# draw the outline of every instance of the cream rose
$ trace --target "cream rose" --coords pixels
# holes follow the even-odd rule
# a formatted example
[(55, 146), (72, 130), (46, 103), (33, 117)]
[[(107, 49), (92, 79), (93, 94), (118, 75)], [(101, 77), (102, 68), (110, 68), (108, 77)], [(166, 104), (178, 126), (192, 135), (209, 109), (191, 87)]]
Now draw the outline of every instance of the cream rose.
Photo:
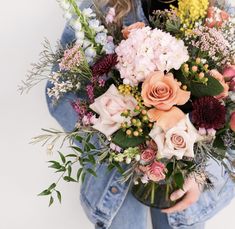
[(180, 87), (180, 83), (176, 81), (171, 73), (164, 75), (164, 73), (160, 71), (157, 71), (152, 73), (147, 77), (142, 86), (142, 90), (141, 94), (145, 105), (149, 107), (153, 106), (159, 110), (168, 110), (173, 107), (171, 106), (178, 105), (182, 105), (186, 103), (189, 99), (190, 97), (190, 92), (182, 90)]
[(90, 105), (90, 108), (98, 114), (100, 115), (99, 117), (96, 121), (93, 126), (94, 129), (96, 129), (106, 135), (107, 139), (109, 137), (120, 128), (121, 123), (122, 123), (130, 120), (120, 115), (127, 109), (131, 111), (134, 116), (134, 109), (137, 105), (137, 101), (131, 96), (124, 96), (120, 94), (116, 87), (112, 84), (109, 89), (102, 95), (100, 97), (96, 98), (94, 103)]
[(182, 159), (183, 156), (192, 157), (193, 159), (194, 155), (194, 143), (200, 140), (201, 140), (201, 136), (200, 136), (195, 128), (191, 123), (187, 114), (184, 119), (183, 119), (179, 122), (173, 127), (165, 132), (156, 124), (150, 133), (151, 138), (155, 141), (158, 147), (158, 152), (157, 156), (160, 158), (171, 158), (176, 155), (177, 159)]

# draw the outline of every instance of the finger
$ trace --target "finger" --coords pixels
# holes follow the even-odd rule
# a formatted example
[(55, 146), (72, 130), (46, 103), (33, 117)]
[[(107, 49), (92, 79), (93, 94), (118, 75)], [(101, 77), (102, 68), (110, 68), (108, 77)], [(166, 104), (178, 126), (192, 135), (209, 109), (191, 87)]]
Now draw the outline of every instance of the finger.
[(189, 190), (191, 186), (190, 180), (188, 179), (187, 179), (184, 184), (182, 189), (177, 190), (172, 193), (170, 197), (171, 200), (174, 201), (179, 199), (183, 197), (188, 190), (189, 192)]
[(179, 199), (185, 195), (186, 191), (181, 189), (178, 190), (173, 192), (170, 196), (171, 201), (174, 201)]
[(170, 208), (162, 210), (163, 213), (167, 213), (168, 214), (177, 212), (182, 211), (189, 207), (189, 206), (195, 202), (196, 202), (196, 198), (195, 200), (194, 195), (192, 195), (189, 193), (187, 193), (183, 199), (181, 199), (183, 200), (177, 203), (177, 204)]

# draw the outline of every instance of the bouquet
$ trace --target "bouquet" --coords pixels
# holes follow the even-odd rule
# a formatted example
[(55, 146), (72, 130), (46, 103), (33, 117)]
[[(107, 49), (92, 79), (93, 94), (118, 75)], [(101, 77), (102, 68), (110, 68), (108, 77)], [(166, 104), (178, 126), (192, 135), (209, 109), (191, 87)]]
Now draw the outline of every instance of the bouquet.
[[(216, 7), (208, 7), (208, 1), (179, 1), (179, 8), (163, 11), (156, 11), (150, 19), (150, 26), (141, 22), (122, 28), (115, 23), (115, 8), (109, 8), (104, 17), (95, 9), (88, 8), (81, 11), (74, 0), (65, 0), (60, 3), (65, 11), (65, 15), (76, 36), (73, 42), (63, 45), (58, 44), (57, 51), (53, 52), (47, 40), (39, 63), (36, 64), (21, 88), (23, 92), (45, 79), (51, 83), (47, 93), (56, 107), (67, 93), (77, 94), (78, 100), (67, 101), (77, 113), (77, 122), (73, 131), (67, 132), (50, 129), (43, 129), (46, 133), (34, 138), (34, 142), (42, 142), (50, 153), (57, 147), (56, 141), (62, 137), (62, 145), (67, 140), (72, 153), (66, 154), (58, 150), (60, 159), (48, 161), (51, 168), (61, 175), (56, 183), (53, 183), (39, 195), (50, 196), (50, 206), (53, 202), (55, 194), (61, 202), (61, 194), (57, 187), (59, 181), (74, 182), (84, 181), (88, 172), (96, 177), (95, 167), (101, 163), (105, 163), (108, 170), (117, 169), (122, 175), (120, 182), (130, 182), (133, 195), (141, 202), (152, 207), (167, 208), (174, 204), (169, 198), (171, 191), (182, 188), (185, 180), (192, 175), (203, 188), (213, 188), (210, 177), (214, 175), (207, 173), (206, 167), (209, 160), (214, 159), (233, 175), (234, 162), (228, 151), (235, 148), (235, 48), (234, 33), (235, 17)], [(52, 72), (45, 77), (45, 71), (53, 65)], [(74, 168), (79, 164), (75, 177)]]

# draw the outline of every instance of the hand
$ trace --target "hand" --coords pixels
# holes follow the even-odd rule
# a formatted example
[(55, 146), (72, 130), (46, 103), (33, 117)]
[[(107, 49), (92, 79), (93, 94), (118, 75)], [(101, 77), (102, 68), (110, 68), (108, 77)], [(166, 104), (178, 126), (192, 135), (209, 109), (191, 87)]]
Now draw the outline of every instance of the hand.
[(195, 176), (191, 176), (187, 178), (183, 186), (183, 189), (180, 189), (174, 192), (170, 195), (170, 199), (173, 201), (180, 199), (182, 196), (183, 198), (183, 199), (172, 207), (167, 209), (162, 210), (163, 213), (168, 213), (166, 214), (182, 211), (187, 208), (191, 205), (195, 203), (199, 198), (202, 191), (202, 184), (195, 180)]

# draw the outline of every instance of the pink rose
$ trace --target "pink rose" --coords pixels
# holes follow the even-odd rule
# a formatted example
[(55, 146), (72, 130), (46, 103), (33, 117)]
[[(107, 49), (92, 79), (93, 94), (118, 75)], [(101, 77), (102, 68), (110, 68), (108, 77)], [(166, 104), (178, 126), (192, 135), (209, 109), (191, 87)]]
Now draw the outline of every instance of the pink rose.
[(225, 77), (221, 74), (215, 69), (210, 71), (210, 75), (219, 81), (222, 86), (223, 86), (224, 90), (223, 92), (216, 96), (214, 97), (218, 99), (223, 99), (227, 97), (228, 96), (229, 86), (225, 81), (224, 78)]
[(129, 122), (130, 120), (121, 115), (127, 109), (131, 111), (131, 115), (134, 115), (134, 110), (137, 104), (137, 101), (131, 96), (125, 96), (119, 93), (118, 89), (113, 85), (111, 85), (109, 89), (103, 94), (100, 97), (96, 98), (94, 103), (90, 105), (90, 108), (98, 114), (100, 115), (96, 122), (94, 123), (93, 128), (96, 129), (102, 133), (108, 138), (115, 132), (119, 129), (120, 129), (121, 123), (125, 122), (125, 121)]
[(156, 154), (156, 153), (153, 149), (147, 148), (149, 149), (146, 149), (142, 152), (141, 157), (141, 162), (143, 162), (145, 164), (150, 162), (155, 158)]
[(156, 162), (156, 161), (154, 162), (149, 166), (148, 167), (147, 173), (146, 173), (149, 179), (155, 182), (157, 182), (161, 180), (165, 179), (166, 168), (164, 164), (160, 162)]
[(235, 90), (235, 76), (229, 83), (229, 90), (234, 92)]
[(231, 114), (230, 121), (230, 126), (231, 130), (235, 132), (235, 111)]
[(229, 81), (235, 77), (235, 65), (229, 65), (231, 66), (227, 66), (223, 71), (223, 75), (226, 81)]

